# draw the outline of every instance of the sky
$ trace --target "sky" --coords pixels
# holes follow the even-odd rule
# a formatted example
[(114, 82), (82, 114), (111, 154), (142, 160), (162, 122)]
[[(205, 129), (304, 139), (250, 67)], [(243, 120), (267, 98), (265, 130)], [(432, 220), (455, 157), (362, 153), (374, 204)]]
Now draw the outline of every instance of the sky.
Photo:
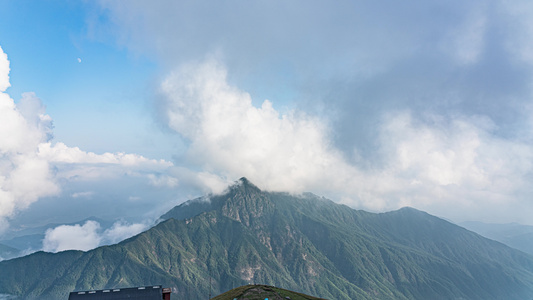
[(533, 225), (533, 88), (533, 4), (524, 0), (508, 1), (311, 1), (26, 1), (0, 0), (0, 228), (4, 235), (13, 230), (50, 223), (65, 224), (94, 216), (119, 222), (105, 230), (92, 222), (58, 229), (57, 235), (50, 231), (46, 250), (66, 249), (57, 237), (66, 230), (99, 233), (88, 245), (117, 240), (115, 232), (137, 232), (172, 206), (207, 193), (219, 193), (243, 175), (265, 191), (312, 192), (357, 209), (382, 212), (410, 206), (453, 221), (514, 222)]

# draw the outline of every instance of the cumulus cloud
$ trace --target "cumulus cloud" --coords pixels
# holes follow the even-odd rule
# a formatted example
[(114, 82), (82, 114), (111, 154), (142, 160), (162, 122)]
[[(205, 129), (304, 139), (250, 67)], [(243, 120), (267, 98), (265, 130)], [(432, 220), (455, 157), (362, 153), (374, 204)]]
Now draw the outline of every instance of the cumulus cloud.
[(0, 129), (0, 232), (6, 229), (8, 225), (7, 218), (12, 216), (16, 211), (24, 209), (41, 197), (57, 194), (59, 189), (53, 178), (48, 161), (38, 156), (38, 144), (45, 142), (50, 138), (51, 120), (49, 116), (44, 113), (44, 107), (40, 101), (35, 95), (30, 93), (24, 94), (18, 105), (3, 91), (9, 86), (9, 62), (6, 55), (0, 47), (0, 97), (0, 118), (2, 122)]
[(170, 128), (181, 134), (191, 142), (187, 157), (188, 162), (194, 162), (202, 167), (204, 171), (220, 175), (224, 178), (233, 179), (243, 175), (253, 181), (260, 182), (263, 187), (273, 190), (282, 190), (303, 191), (311, 186), (321, 186), (330, 185), (332, 189), (339, 184), (337, 178), (355, 170), (346, 165), (341, 155), (329, 142), (327, 137), (329, 132), (322, 120), (304, 113), (293, 111), (282, 114), (275, 110), (270, 101), (265, 100), (260, 107), (253, 106), (251, 95), (228, 84), (226, 78), (226, 69), (215, 60), (211, 59), (199, 65), (188, 65), (170, 75), (161, 85), (163, 114)]
[[(366, 206), (378, 209), (407, 205), (453, 214), (466, 218), (469, 213), (486, 218), (510, 207), (516, 202), (528, 203), (527, 197), (532, 191), (528, 184), (533, 174), (533, 145), (517, 140), (503, 138), (494, 134), (497, 128), (493, 122), (486, 117), (475, 117), (459, 116), (448, 118), (432, 114), (418, 119), (408, 112), (399, 112), (386, 118), (380, 129), (380, 150), (385, 162), (382, 168), (369, 172), (365, 180), (368, 184), (359, 188), (367, 191), (370, 197), (360, 199)], [(533, 207), (529, 202), (529, 209), (524, 212), (516, 211), (515, 216), (525, 220)]]
[(86, 251), (95, 248), (100, 245), (101, 239), (97, 232), (100, 228), (100, 224), (95, 221), (88, 221), (83, 225), (63, 225), (46, 231), (44, 240), (43, 241), (43, 250), (49, 252), (56, 252), (68, 250), (79, 250)]
[(117, 221), (109, 228), (105, 230), (101, 230), (101, 225), (95, 221), (87, 221), (82, 225), (78, 224), (74, 225), (62, 225), (46, 231), (43, 241), (43, 251), (52, 252), (58, 252), (68, 250), (76, 250), (87, 251), (103, 245), (114, 244), (145, 231), (151, 225), (148, 223), (136, 223), (132, 224), (122, 221)]

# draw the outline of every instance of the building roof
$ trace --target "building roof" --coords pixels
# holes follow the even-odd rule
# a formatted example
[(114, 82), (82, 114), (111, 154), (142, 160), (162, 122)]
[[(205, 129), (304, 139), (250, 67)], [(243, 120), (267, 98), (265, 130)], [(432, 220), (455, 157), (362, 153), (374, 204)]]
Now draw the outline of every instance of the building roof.
[(123, 288), (115, 289), (96, 290), (86, 291), (79, 291), (71, 292), (68, 299), (71, 300), (116, 300), (120, 299), (143, 300), (158, 300), (165, 299), (164, 296), (166, 294), (170, 295), (170, 289), (164, 288), (160, 286), (148, 286), (144, 287)]

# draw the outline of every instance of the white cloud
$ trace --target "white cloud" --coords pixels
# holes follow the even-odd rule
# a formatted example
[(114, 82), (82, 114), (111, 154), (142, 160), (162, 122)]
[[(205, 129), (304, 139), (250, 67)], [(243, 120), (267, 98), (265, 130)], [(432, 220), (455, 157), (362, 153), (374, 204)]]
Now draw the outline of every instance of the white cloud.
[(104, 178), (118, 178), (126, 174), (134, 176), (145, 176), (148, 183), (153, 183), (155, 175), (153, 173), (162, 173), (174, 164), (164, 160), (159, 160), (149, 159), (137, 154), (113, 153), (96, 154), (92, 152), (87, 152), (83, 151), (77, 147), (69, 147), (64, 144), (59, 142), (54, 144), (48, 142), (39, 144), (39, 156), (53, 164), (56, 169), (56, 177), (71, 180), (101, 180)]
[(17, 109), (20, 113), (25, 119), (32, 127), (37, 129), (43, 136), (42, 140), (49, 140), (52, 136), (52, 118), (46, 114), (46, 109), (41, 100), (37, 97), (35, 93), (31, 92), (22, 93), (22, 97), (17, 105)]
[(99, 222), (94, 221), (88, 221), (82, 225), (62, 225), (46, 231), (43, 243), (43, 251), (52, 252), (58, 252), (68, 250), (78, 250), (87, 251), (103, 245), (114, 244), (140, 233), (148, 229), (150, 225), (149, 223), (142, 223), (130, 224), (123, 221), (117, 221), (109, 228), (102, 232)]
[(103, 240), (108, 244), (114, 244), (133, 236), (134, 236), (148, 229), (150, 225), (149, 223), (141, 223), (129, 224), (123, 221), (119, 221), (114, 223), (112, 227), (106, 230), (103, 234)]
[(69, 163), (92, 164), (112, 164), (126, 166), (136, 166), (153, 170), (163, 169), (172, 165), (172, 163), (162, 160), (158, 160), (148, 159), (142, 156), (136, 154), (116, 153), (112, 153), (96, 154), (92, 152), (86, 152), (81, 150), (77, 147), (69, 147), (62, 143), (58, 142), (53, 145), (50, 143), (43, 143), (39, 145), (39, 155), (49, 161), (56, 163)]
[(43, 242), (43, 250), (49, 252), (58, 252), (68, 250), (80, 250), (85, 251), (96, 248), (100, 245), (102, 239), (98, 233), (101, 225), (95, 221), (88, 221), (83, 225), (64, 225), (56, 227), (57, 228), (47, 230)]
[[(180, 186), (187, 186), (200, 191), (205, 194), (210, 192), (219, 193), (224, 191), (228, 186), (234, 182), (235, 178), (223, 178), (218, 174), (207, 171), (199, 170), (178, 165), (169, 169), (168, 172), (171, 177), (176, 179), (180, 181)], [(195, 195), (190, 197), (196, 197), (199, 195)]]
[(345, 163), (339, 151), (332, 147), (328, 137), (328, 129), (320, 119), (294, 111), (282, 114), (275, 110), (270, 101), (265, 100), (259, 108), (252, 106), (251, 95), (227, 84), (225, 69), (214, 59), (198, 65), (187, 65), (171, 75), (162, 83), (161, 90), (164, 96), (163, 109), (169, 127), (189, 139), (191, 143), (187, 158), (201, 166), (203, 171), (221, 176), (221, 178), (232, 179), (244, 176), (270, 190), (282, 190), (303, 191), (312, 186), (334, 188), (339, 187), (339, 177), (343, 178), (348, 174), (352, 175), (356, 171)]
[(9, 62), (6, 52), (5, 54), (0, 46), (0, 93), (5, 91), (8, 87), (10, 87), (9, 77), (9, 73), (10, 69), (9, 66)]
[[(3, 123), (0, 127), (0, 232), (6, 229), (8, 225), (7, 218), (12, 216), (16, 211), (24, 209), (41, 197), (59, 193), (59, 188), (53, 179), (53, 175), (50, 171), (49, 162), (38, 156), (38, 145), (48, 140), (50, 136), (51, 120), (44, 112), (44, 108), (39, 99), (34, 94), (28, 93), (24, 94), (18, 105), (5, 93), (0, 93), (0, 119)], [(9, 64), (6, 56), (0, 48), (0, 91), (9, 86)]]
[[(474, 215), (479, 218), (508, 221), (510, 216), (526, 223), (533, 208), (533, 204), (528, 200), (532, 190), (529, 183), (533, 174), (533, 145), (516, 140), (499, 137), (494, 134), (496, 127), (487, 117), (473, 117), (459, 116), (447, 118), (436, 115), (427, 115), (423, 118), (415, 119), (409, 111), (388, 115), (380, 129), (380, 153), (383, 159), (383, 167), (366, 171), (362, 181), (345, 190), (345, 203), (378, 210), (388, 210), (407, 205), (427, 210), (434, 213), (466, 219)], [(359, 194), (358, 198), (349, 197), (355, 194)]]

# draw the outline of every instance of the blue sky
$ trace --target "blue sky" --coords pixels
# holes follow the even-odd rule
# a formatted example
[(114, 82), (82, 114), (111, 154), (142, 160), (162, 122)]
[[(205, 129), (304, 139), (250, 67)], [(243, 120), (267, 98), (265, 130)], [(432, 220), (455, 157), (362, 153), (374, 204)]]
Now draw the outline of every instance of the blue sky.
[[(125, 218), (133, 222), (154, 217), (181, 201), (210, 192), (219, 192), (243, 175), (265, 190), (296, 192), (310, 191), (358, 209), (385, 211), (410, 206), (457, 221), (518, 222), (531, 224), (533, 159), (532, 77), (533, 73), (533, 6), (526, 1), (412, 1), (400, 4), (393, 1), (288, 2), (230, 1), (91, 1), (0, 1), (0, 46), (7, 57), (10, 69), (6, 103), (16, 103), (16, 107), (4, 108), (4, 120), (20, 120), (4, 126), (5, 141), (14, 138), (18, 143), (0, 145), (5, 210), (0, 212), (4, 230), (29, 223), (70, 222), (93, 215), (110, 219)], [(43, 184), (17, 186), (28, 176)]]
[[(12, 70), (10, 74), (12, 86), (8, 92), (14, 99), (19, 99), (23, 92), (33, 91), (44, 101), (48, 113), (53, 116), (55, 126), (54, 135), (55, 139), (90, 151), (103, 152), (128, 152), (135, 151), (169, 158), (167, 153), (149, 148), (138, 142), (138, 138), (151, 139), (155, 127), (151, 118), (146, 112), (151, 110), (147, 99), (150, 82), (157, 70), (157, 63), (144, 56), (135, 56), (106, 37), (91, 33), (89, 21), (98, 10), (94, 5), (73, 1), (45, 1), (36, 3), (32, 1), (3, 1), (1, 13), (2, 28), (0, 29), (4, 51), (9, 54)], [(173, 144), (163, 142), (162, 147), (169, 147)]]

